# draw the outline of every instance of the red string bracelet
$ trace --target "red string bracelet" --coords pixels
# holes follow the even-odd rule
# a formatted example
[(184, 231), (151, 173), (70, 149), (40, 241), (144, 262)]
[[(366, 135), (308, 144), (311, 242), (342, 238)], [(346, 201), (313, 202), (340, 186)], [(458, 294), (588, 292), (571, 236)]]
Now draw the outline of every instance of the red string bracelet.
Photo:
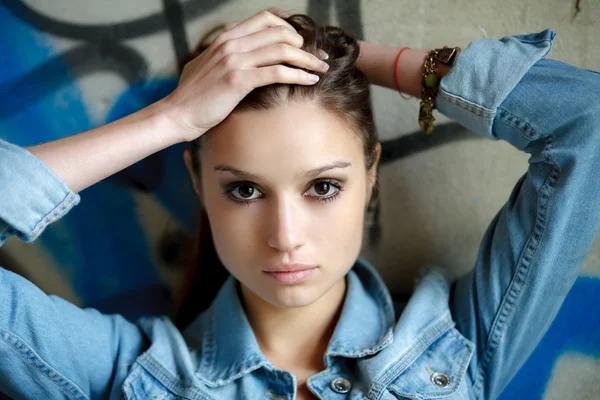
[(405, 99), (410, 99), (410, 97), (405, 97), (400, 90), (399, 86), (398, 73), (399, 62), (401, 54), (406, 50), (411, 48), (405, 47), (399, 51), (399, 52), (396, 57), (394, 67), (394, 72), (395, 86), (399, 94)]

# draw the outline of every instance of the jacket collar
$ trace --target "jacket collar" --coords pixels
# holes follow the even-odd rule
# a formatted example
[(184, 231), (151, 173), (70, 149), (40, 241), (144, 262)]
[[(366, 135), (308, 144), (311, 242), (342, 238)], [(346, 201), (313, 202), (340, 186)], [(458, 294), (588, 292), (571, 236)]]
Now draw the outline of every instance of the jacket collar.
[[(198, 355), (196, 376), (210, 386), (221, 386), (262, 367), (272, 370), (276, 369), (266, 358), (261, 351), (238, 296), (237, 282), (231, 275), (221, 289), (210, 308), (193, 322), (184, 334), (189, 345), (197, 345)], [(372, 266), (359, 258), (347, 275), (347, 289), (343, 309), (325, 354), (325, 366), (330, 367), (334, 357), (359, 358), (377, 353), (393, 341), (394, 311), (390, 295), (382, 279)]]

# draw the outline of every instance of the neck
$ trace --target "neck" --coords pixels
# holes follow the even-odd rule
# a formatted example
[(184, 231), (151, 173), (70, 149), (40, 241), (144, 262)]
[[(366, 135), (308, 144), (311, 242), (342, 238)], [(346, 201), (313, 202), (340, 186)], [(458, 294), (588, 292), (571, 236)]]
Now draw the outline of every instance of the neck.
[(242, 297), (247, 316), (262, 352), (277, 368), (286, 368), (286, 365), (310, 365), (319, 370), (323, 368), (323, 356), (341, 314), (346, 292), (346, 280), (342, 279), (324, 295), (315, 302), (305, 307), (291, 308), (282, 308), (274, 306), (256, 295), (241, 285)]

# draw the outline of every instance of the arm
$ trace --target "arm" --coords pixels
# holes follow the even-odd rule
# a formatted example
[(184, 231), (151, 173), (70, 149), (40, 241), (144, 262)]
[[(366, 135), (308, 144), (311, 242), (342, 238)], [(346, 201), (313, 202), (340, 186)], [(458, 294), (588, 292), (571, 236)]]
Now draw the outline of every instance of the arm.
[(470, 380), (477, 398), (487, 399), (496, 398), (535, 348), (554, 318), (578, 274), (589, 251), (600, 224), (600, 193), (597, 175), (600, 161), (600, 75), (544, 58), (550, 49), (554, 35), (550, 30), (537, 34), (494, 40), (486, 39), (474, 42), (459, 55), (454, 66), (441, 82), (440, 92), (436, 101), (439, 111), (477, 133), (494, 140), (504, 140), (531, 155), (528, 170), (517, 183), (508, 200), (492, 221), (483, 238), (474, 269), (455, 283), (451, 298), (451, 309), (459, 331), (476, 345), (476, 354), (469, 366)]
[[(450, 72), (442, 86), (439, 109), (447, 115), (461, 121), (470, 129), (494, 139), (504, 140), (530, 155), (528, 170), (517, 183), (508, 200), (492, 221), (483, 238), (474, 269), (456, 283), (450, 305), (460, 331), (477, 344), (477, 354), (469, 368), (479, 398), (496, 398), (535, 348), (555, 317), (586, 259), (600, 225), (600, 196), (597, 173), (600, 163), (600, 74), (543, 58), (549, 51), (554, 34), (549, 30), (541, 33), (501, 41), (493, 41), (485, 48), (474, 45), (462, 61), (471, 61), (471, 67), (458, 63), (457, 75)], [(471, 89), (463, 88), (466, 82), (482, 82), (481, 86), (471, 85)]]
[(28, 242), (35, 240), (49, 224), (59, 219), (81, 200), (78, 192), (138, 161), (179, 141), (180, 133), (175, 124), (171, 123), (165, 111), (167, 104), (158, 102), (138, 112), (113, 123), (76, 135), (25, 149), (0, 141), (0, 197), (3, 201), (0, 205), (0, 247), (10, 235), (15, 235)]
[(28, 242), (35, 240), (47, 225), (59, 219), (80, 201), (78, 192), (138, 161), (177, 142), (179, 132), (174, 124), (170, 123), (165, 110), (166, 104), (159, 102), (138, 112), (113, 123), (76, 135), (25, 149), (0, 141), (0, 197), (2, 201), (0, 212), (0, 247), (10, 235), (15, 235)]
[[(400, 49), (395, 47), (385, 46), (360, 41), (360, 54), (356, 64), (357, 68), (365, 74), (370, 83), (388, 88), (395, 89), (394, 69), (396, 57)], [(406, 49), (402, 54), (399, 61), (397, 73), (400, 91), (417, 98), (421, 98), (421, 76), (423, 63), (428, 53), (426, 50), (410, 49)], [(440, 64), (439, 71), (442, 77), (448, 73), (450, 67)]]
[(177, 127), (168, 116), (169, 108), (165, 101), (161, 101), (117, 121), (77, 135), (27, 148), (29, 152), (45, 163), (52, 171), (62, 179), (73, 192), (78, 193), (86, 188), (150, 155), (182, 141), (183, 137)]

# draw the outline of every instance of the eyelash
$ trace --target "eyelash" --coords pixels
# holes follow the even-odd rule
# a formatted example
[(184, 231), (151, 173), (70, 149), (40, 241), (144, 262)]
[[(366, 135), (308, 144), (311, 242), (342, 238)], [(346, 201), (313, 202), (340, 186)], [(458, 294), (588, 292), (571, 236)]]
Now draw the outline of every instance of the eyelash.
[[(234, 182), (227, 185), (225, 190), (223, 193), (229, 200), (239, 205), (249, 205), (262, 197), (255, 199), (249, 200), (241, 200), (232, 196), (232, 192), (236, 189), (244, 185), (252, 186), (255, 190), (259, 190), (258, 189), (255, 184), (245, 181), (238, 182)], [(339, 181), (331, 179), (319, 179), (310, 185), (309, 189), (317, 184), (322, 183), (326, 183), (334, 187), (336, 190), (334, 194), (324, 197), (316, 197), (317, 201), (324, 202), (322, 203), (333, 201), (337, 199), (343, 190), (343, 185)]]

